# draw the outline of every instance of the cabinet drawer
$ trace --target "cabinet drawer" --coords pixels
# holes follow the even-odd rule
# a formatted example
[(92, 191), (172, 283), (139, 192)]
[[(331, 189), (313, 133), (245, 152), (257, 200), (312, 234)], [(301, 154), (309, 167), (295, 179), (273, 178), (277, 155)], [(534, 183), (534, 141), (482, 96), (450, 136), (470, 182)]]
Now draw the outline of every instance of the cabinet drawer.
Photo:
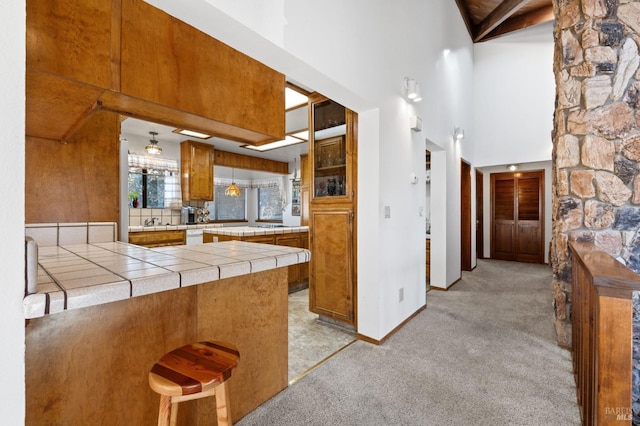
[(185, 244), (185, 230), (172, 230), (170, 231), (148, 231), (129, 233), (129, 243), (149, 247), (154, 247), (172, 245), (181, 245)]

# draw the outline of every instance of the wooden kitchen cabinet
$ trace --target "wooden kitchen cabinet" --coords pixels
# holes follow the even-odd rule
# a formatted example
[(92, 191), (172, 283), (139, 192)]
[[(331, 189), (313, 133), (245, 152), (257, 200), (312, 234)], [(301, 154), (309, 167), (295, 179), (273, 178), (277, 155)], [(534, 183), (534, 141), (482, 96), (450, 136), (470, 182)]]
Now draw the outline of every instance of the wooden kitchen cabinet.
[[(247, 236), (225, 235), (219, 235), (211, 233), (203, 233), (203, 243), (212, 243), (216, 237), (218, 242), (229, 241), (243, 241), (266, 244), (270, 244), (309, 249), (309, 236), (308, 232), (293, 232), (293, 233)], [(301, 289), (307, 287), (309, 279), (309, 265), (307, 262), (288, 266), (288, 289), (290, 293)]]
[(357, 297), (356, 248), (356, 217), (357, 114), (341, 105), (318, 94), (312, 94), (309, 99), (310, 128), (314, 129), (310, 134), (308, 163), (310, 171), (309, 198), (309, 242), (312, 255), (309, 267), (309, 297), (310, 311), (352, 327), (356, 326), (357, 318), (356, 301)]
[[(280, 73), (173, 17), (141, 0), (122, 0), (121, 92), (127, 95), (232, 125), (260, 135), (264, 143), (284, 138), (285, 130), (284, 99), (285, 77)], [(231, 133), (219, 136), (238, 141), (248, 140)]]
[(181, 188), (183, 201), (214, 201), (214, 148), (212, 145), (191, 141), (185, 141), (180, 144), (181, 166)]
[(156, 247), (176, 245), (185, 245), (185, 230), (168, 230), (166, 231), (150, 231), (130, 232), (128, 235), (129, 243), (146, 247)]

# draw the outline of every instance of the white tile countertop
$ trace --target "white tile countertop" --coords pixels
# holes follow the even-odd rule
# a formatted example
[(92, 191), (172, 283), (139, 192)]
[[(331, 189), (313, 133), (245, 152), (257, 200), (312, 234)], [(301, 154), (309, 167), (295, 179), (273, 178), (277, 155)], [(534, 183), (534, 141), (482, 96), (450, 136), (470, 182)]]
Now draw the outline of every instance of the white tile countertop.
[(212, 223), (206, 224), (194, 224), (188, 225), (184, 224), (178, 225), (164, 225), (144, 226), (140, 225), (136, 226), (128, 226), (128, 232), (156, 231), (176, 230), (199, 229), (207, 229), (220, 228), (224, 225), (219, 223), (216, 224)]
[(264, 226), (266, 227), (258, 226), (242, 226), (238, 227), (229, 227), (206, 229), (203, 230), (204, 233), (219, 235), (242, 236), (270, 235), (291, 233), (308, 232), (308, 226), (294, 226), (272, 227)]
[(310, 253), (307, 249), (237, 241), (230, 241), (212, 244), (147, 248), (120, 242), (107, 242), (39, 247), (38, 252), (38, 273), (37, 292), (26, 296), (24, 300), (25, 319), (35, 318), (68, 310), (102, 304), (139, 296), (267, 270), (309, 261)]

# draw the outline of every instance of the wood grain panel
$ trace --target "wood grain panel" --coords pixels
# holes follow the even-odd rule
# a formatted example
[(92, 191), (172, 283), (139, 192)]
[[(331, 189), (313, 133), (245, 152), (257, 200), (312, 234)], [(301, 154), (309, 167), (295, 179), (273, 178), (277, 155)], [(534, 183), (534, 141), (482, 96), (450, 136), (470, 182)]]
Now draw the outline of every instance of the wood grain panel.
[(244, 128), (276, 138), (283, 139), (285, 132), (284, 97), (285, 79), (283, 75), (140, 0), (122, 0), (122, 14), (121, 91), (128, 95)]
[[(196, 288), (192, 287), (135, 298), (93, 307), (68, 311), (28, 321), (26, 329), (26, 425), (100, 425), (104, 424), (137, 425), (156, 425), (159, 396), (149, 388), (147, 378), (150, 367), (166, 352), (197, 339)], [(189, 424), (195, 424), (195, 412), (184, 405), (179, 409)]]
[(350, 209), (336, 209), (313, 210), (311, 214), (310, 227), (314, 232), (310, 242), (312, 256), (311, 260), (310, 301), (310, 311), (349, 323), (353, 322), (353, 309), (354, 299), (352, 275), (352, 263), (353, 253), (351, 219), (352, 213)]
[[(273, 270), (214, 282), (198, 286), (198, 340), (218, 340), (227, 341), (235, 345), (240, 353), (240, 361), (232, 377), (228, 382), (232, 420), (236, 421), (282, 390), (287, 387), (288, 367), (288, 315), (287, 268), (280, 268)], [(200, 415), (200, 424), (214, 424), (215, 414), (215, 405), (202, 400), (199, 404)]]
[(129, 232), (128, 237), (129, 243), (147, 247), (155, 247), (175, 245), (184, 245), (186, 242), (186, 232), (183, 230), (170, 230), (166, 231), (153, 231)]
[(515, 190), (513, 178), (508, 179), (495, 179), (494, 190), (494, 218), (497, 220), (515, 220), (515, 213), (514, 196)]
[(503, 221), (494, 223), (493, 244), (494, 254), (493, 252), (492, 258), (503, 260), (514, 260), (514, 252), (515, 248), (514, 241), (514, 235), (515, 235), (513, 222)]
[[(284, 246), (293, 247), (301, 247), (300, 239), (302, 234), (295, 233), (297, 234), (291, 234), (275, 235), (275, 244)], [(298, 264), (287, 266), (288, 272), (288, 281), (289, 287), (294, 287), (299, 283), (300, 279), (300, 267)]]
[(96, 101), (104, 89), (70, 80), (63, 79), (42, 72), (27, 70), (26, 74), (25, 135), (41, 138), (57, 140), (68, 140), (71, 133), (80, 128), (97, 108)]
[(241, 169), (256, 170), (270, 172), (284, 175), (288, 174), (288, 163), (284, 162), (266, 159), (245, 155), (224, 151), (216, 150), (214, 160), (215, 165), (223, 166)]
[[(240, 361), (229, 382), (231, 417), (236, 421), (287, 386), (287, 296), (286, 267), (245, 276), (235, 277), (197, 286), (168, 291), (88, 308), (73, 310), (28, 321), (26, 329), (26, 375), (27, 425), (156, 425), (160, 397), (148, 386), (148, 371), (163, 354), (186, 344), (203, 340), (223, 340), (234, 344), (240, 352)], [(178, 425), (215, 424), (215, 406), (211, 399), (180, 403)]]
[(181, 189), (183, 201), (214, 201), (214, 147), (211, 145), (188, 140), (180, 143), (181, 177)]
[(27, 136), (25, 152), (25, 223), (60, 222), (98, 222), (102, 221), (119, 222), (119, 144), (120, 122), (118, 117), (114, 114), (99, 112), (94, 114), (68, 144)]
[[(29, 0), (27, 4), (26, 25), (26, 60), (28, 69), (42, 71), (103, 88), (111, 88), (111, 55), (112, 0)], [(118, 10), (116, 16), (120, 15)]]

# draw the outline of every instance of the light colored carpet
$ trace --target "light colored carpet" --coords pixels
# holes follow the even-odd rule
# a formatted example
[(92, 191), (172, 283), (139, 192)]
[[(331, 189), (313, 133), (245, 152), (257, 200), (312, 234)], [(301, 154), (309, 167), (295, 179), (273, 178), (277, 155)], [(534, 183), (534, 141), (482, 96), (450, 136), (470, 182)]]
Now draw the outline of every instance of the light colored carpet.
[(561, 425), (580, 425), (569, 352), (557, 346), (552, 322), (551, 287), (551, 272), (548, 266), (486, 260), (480, 260), (475, 271), (463, 274), (463, 280), (447, 292), (430, 291), (427, 298), (428, 308), (380, 346), (358, 341), (339, 353), (238, 422), (239, 426), (260, 425)]

